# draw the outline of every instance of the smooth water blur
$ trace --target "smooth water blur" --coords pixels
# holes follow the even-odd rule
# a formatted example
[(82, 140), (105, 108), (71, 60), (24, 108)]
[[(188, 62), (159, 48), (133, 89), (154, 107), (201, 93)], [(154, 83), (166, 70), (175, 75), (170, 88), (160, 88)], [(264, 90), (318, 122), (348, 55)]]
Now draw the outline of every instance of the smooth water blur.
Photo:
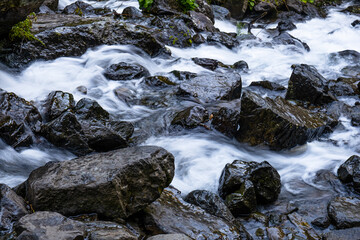
[[(104, 8), (106, 7), (116, 11), (119, 13), (121, 13), (125, 7), (132, 6), (138, 8), (139, 6), (138, 1), (136, 0), (121, 1), (117, 0), (100, 1), (94, 0), (81, 0), (84, 2), (90, 4), (95, 8)], [(70, 4), (71, 4), (75, 2), (79, 0), (59, 0), (59, 3), (58, 8), (62, 10), (63, 9)]]
[[(60, 90), (72, 93), (76, 100), (86, 97), (93, 98), (107, 110), (114, 114), (119, 114), (132, 121), (151, 116), (155, 111), (144, 106), (129, 105), (116, 97), (113, 91), (119, 87), (130, 89), (139, 99), (146, 90), (142, 88), (141, 80), (117, 81), (109, 81), (103, 76), (104, 69), (110, 65), (121, 61), (143, 65), (154, 75), (167, 73), (173, 70), (181, 70), (199, 73), (207, 70), (193, 63), (191, 57), (204, 57), (216, 59), (226, 64), (232, 64), (242, 59), (249, 64), (250, 72), (242, 74), (243, 86), (248, 86), (252, 81), (269, 80), (286, 86), (292, 71), (290, 65), (304, 63), (314, 65), (327, 79), (334, 79), (341, 75), (340, 70), (347, 62), (331, 63), (328, 57), (330, 53), (350, 49), (360, 52), (360, 28), (355, 28), (350, 25), (357, 17), (338, 12), (335, 7), (326, 19), (316, 19), (296, 24), (297, 28), (289, 33), (307, 43), (312, 51), (308, 52), (289, 46), (264, 44), (272, 40), (266, 30), (258, 29), (251, 30), (259, 39), (245, 42), (239, 47), (232, 50), (225, 47), (204, 45), (193, 48), (181, 49), (168, 46), (172, 53), (172, 59), (151, 58), (141, 50), (131, 46), (102, 46), (89, 50), (81, 57), (66, 57), (44, 62), (36, 62), (19, 74), (0, 71), (0, 88), (14, 92), (25, 99), (34, 101), (37, 106), (52, 90)], [(195, 189), (217, 190), (219, 177), (224, 166), (236, 159), (261, 162), (265, 160), (272, 164), (280, 173), (284, 187), (293, 194), (300, 194), (306, 187), (315, 186), (313, 180), (316, 172), (323, 169), (335, 171), (340, 164), (357, 152), (360, 141), (358, 128), (352, 127), (348, 119), (341, 118), (342, 127), (328, 137), (326, 141), (316, 141), (288, 151), (274, 152), (260, 148), (245, 146), (214, 131), (185, 131), (175, 134), (165, 134), (151, 137), (144, 143), (161, 146), (174, 154), (176, 161), (176, 174), (172, 184), (185, 193)], [(18, 152), (1, 142), (0, 149), (0, 165), (7, 166), (0, 169), (0, 182), (14, 186), (25, 179), (29, 171), (51, 160), (63, 160), (74, 157), (59, 150), (36, 147)], [(105, 6), (115, 9), (130, 6), (138, 7), (137, 1), (111, 1), (85, 1), (96, 6)], [(226, 32), (236, 32), (236, 25), (226, 21), (218, 21), (215, 26)], [(74, 0), (61, 0), (59, 8), (76, 1)], [(87, 88), (88, 94), (84, 95), (75, 88), (82, 86)], [(349, 104), (354, 104), (354, 100), (343, 99)], [(268, 26), (275, 29), (276, 23)], [(304, 183), (300, 188), (298, 182)]]

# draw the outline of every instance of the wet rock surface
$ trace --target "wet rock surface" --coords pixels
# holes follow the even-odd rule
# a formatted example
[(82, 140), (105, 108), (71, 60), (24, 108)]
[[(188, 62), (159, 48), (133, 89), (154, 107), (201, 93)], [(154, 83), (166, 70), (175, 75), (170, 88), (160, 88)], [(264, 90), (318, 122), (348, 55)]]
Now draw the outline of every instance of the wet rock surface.
[(104, 153), (90, 155), (72, 160), (61, 162), (49, 163), (44, 166), (33, 171), (26, 182), (26, 194), (25, 198), (30, 202), (35, 210), (49, 210), (58, 212), (65, 215), (74, 215), (82, 213), (90, 213), (94, 212), (101, 216), (111, 219), (122, 218), (127, 217), (137, 212), (155, 200), (160, 196), (162, 189), (169, 185), (174, 175), (174, 159), (172, 155), (163, 149), (158, 147), (145, 146), (143, 147), (136, 147)]
[(115, 64), (113, 64), (106, 69), (105, 68), (104, 76), (111, 80), (131, 80), (149, 76), (150, 74), (147, 69), (140, 65), (136, 64), (131, 64), (123, 62)]
[(194, 106), (186, 109), (176, 114), (176, 115), (170, 124), (174, 125), (178, 125), (182, 126), (186, 128), (194, 128), (203, 124), (207, 121), (209, 120), (209, 114), (207, 110), (204, 107), (200, 106)]
[(360, 157), (356, 155), (353, 155), (344, 162), (339, 168), (337, 172), (339, 179), (344, 183), (350, 183), (357, 192), (360, 192)]
[(330, 219), (337, 228), (340, 229), (356, 227), (360, 227), (360, 212), (359, 214), (360, 208), (359, 209), (360, 203), (360, 199), (355, 197), (336, 197), (329, 203), (328, 208), (328, 214)]

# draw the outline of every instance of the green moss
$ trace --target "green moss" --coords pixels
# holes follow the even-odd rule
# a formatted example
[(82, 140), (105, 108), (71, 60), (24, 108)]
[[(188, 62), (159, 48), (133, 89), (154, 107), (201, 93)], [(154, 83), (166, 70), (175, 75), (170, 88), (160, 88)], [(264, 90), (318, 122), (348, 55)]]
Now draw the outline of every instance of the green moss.
[(34, 40), (39, 42), (44, 46), (46, 45), (40, 40), (34, 36), (31, 32), (33, 22), (37, 20), (35, 13), (31, 13), (25, 20), (18, 23), (14, 25), (10, 31), (9, 36), (10, 40), (13, 41), (17, 40), (26, 41), (32, 41)]

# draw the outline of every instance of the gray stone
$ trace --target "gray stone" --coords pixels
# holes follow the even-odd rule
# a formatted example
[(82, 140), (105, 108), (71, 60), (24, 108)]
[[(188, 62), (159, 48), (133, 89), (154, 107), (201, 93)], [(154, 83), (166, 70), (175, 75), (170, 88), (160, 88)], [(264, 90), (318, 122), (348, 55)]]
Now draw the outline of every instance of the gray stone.
[(359, 198), (351, 197), (336, 197), (332, 200), (331, 200), (328, 206), (328, 214), (330, 219), (337, 228), (340, 229), (356, 227), (360, 227), (360, 200)]

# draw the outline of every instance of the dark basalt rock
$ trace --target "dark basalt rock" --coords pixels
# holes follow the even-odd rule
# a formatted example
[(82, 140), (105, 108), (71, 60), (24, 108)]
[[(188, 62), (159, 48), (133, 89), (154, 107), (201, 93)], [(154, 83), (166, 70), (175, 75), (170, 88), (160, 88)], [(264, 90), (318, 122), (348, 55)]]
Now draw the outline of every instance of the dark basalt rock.
[(264, 144), (275, 150), (288, 149), (300, 145), (317, 138), (322, 134), (325, 128), (332, 120), (321, 114), (315, 114), (303, 108), (293, 105), (287, 101), (280, 97), (274, 99), (266, 98), (265, 99), (254, 93), (250, 92), (245, 92), (242, 97), (241, 104), (241, 115), (238, 123), (240, 126), (237, 132), (234, 128), (235, 136), (238, 141), (249, 143), (252, 145)]
[(113, 64), (105, 69), (104, 76), (109, 79), (112, 80), (131, 80), (150, 76), (150, 74), (148, 70), (144, 67), (138, 64), (132, 64), (124, 62), (119, 62), (121, 63)]
[(219, 74), (210, 74), (198, 76), (190, 80), (181, 82), (179, 88), (178, 95), (189, 95), (193, 97), (197, 98), (205, 102), (212, 102), (222, 100), (231, 100), (235, 99), (240, 98), (241, 94), (242, 85), (241, 76), (237, 73)]
[(28, 146), (33, 143), (33, 132), (36, 133), (40, 131), (42, 121), (42, 117), (36, 107), (29, 102), (13, 93), (4, 91), (5, 90), (0, 89), (0, 138), (9, 145), (15, 148)]
[(1, 184), (0, 185), (0, 234), (1, 236), (1, 232), (11, 230), (13, 222), (17, 221), (23, 216), (27, 214), (28, 214), (28, 210), (26, 208), (25, 201), (19, 196), (9, 187), (7, 185)]
[(223, 45), (228, 48), (231, 49), (240, 45), (240, 43), (237, 38), (237, 34), (235, 33), (216, 32), (212, 32), (214, 33), (210, 33), (207, 37), (207, 42), (210, 44), (219, 44)]
[(296, 13), (311, 17), (311, 18), (324, 16), (323, 15), (320, 11), (319, 13), (318, 9), (315, 6), (308, 2), (309, 3), (304, 3), (298, 0), (287, 0), (286, 2), (286, 6), (287, 6), (289, 10), (296, 12)]
[(168, 77), (162, 76), (152, 76), (144, 79), (144, 83), (149, 86), (152, 87), (158, 87), (162, 88), (176, 85), (176, 83), (172, 82)]
[(241, 185), (238, 190), (237, 190), (233, 193), (228, 194), (225, 199), (226, 206), (227, 206), (233, 215), (237, 217), (242, 215), (251, 213), (251, 212), (255, 211), (257, 202), (255, 189), (253, 184), (251, 181), (245, 180)]
[(67, 111), (73, 111), (75, 107), (75, 101), (73, 95), (69, 93), (60, 91), (54, 91), (50, 93), (45, 101), (44, 106), (44, 114), (45, 118), (47, 121), (51, 121), (58, 117), (63, 113)]
[[(213, 118), (211, 123), (214, 128), (218, 131), (224, 134), (229, 137), (233, 137), (239, 129), (240, 111), (233, 108), (233, 107), (229, 106), (227, 107), (223, 107), (221, 108), (217, 111), (213, 112)], [(240, 109), (240, 106), (237, 106), (238, 109)]]
[(260, 87), (274, 91), (282, 91), (287, 89), (283, 86), (277, 83), (272, 82), (264, 80), (265, 81), (261, 81), (251, 82), (250, 86), (256, 86)]
[(220, 5), (226, 8), (230, 11), (232, 17), (236, 19), (241, 19), (243, 18), (248, 7), (248, 1), (244, 0), (225, 0), (221, 1), (220, 0), (214, 4)]
[(338, 96), (349, 96), (358, 95), (360, 92), (357, 85), (356, 84), (359, 80), (359, 78), (347, 78), (341, 77), (334, 81), (330, 81), (328, 87), (329, 85), (329, 90), (333, 95)]
[(226, 65), (221, 62), (217, 60), (206, 58), (200, 58), (194, 57), (196, 58), (192, 58), (192, 61), (196, 64), (201, 66), (212, 71), (213, 71), (219, 67), (226, 67)]
[(181, 199), (180, 195), (176, 189), (168, 188), (163, 191), (161, 197), (147, 207), (145, 209), (141, 214), (141, 218), (144, 222), (147, 231), (151, 233), (182, 233), (191, 238), (195, 239), (200, 236), (205, 239), (247, 239), (242, 237), (243, 232), (240, 232), (234, 224), (228, 222), (221, 218), (211, 215), (201, 208), (190, 204)]
[(350, 13), (359, 14), (360, 14), (360, 5), (353, 5), (351, 6), (350, 6), (340, 12)]
[(190, 240), (192, 239), (187, 236), (188, 235), (182, 234), (177, 234), (175, 233), (171, 234), (160, 234), (147, 238), (149, 240)]
[(186, 109), (176, 114), (176, 115), (170, 124), (175, 125), (179, 125), (186, 128), (194, 128), (203, 124), (209, 120), (209, 114), (207, 110), (204, 107), (200, 106), (194, 106)]
[(255, 12), (263, 13), (264, 12), (270, 13), (271, 12), (276, 11), (276, 5), (275, 5), (269, 1), (270, 2), (261, 1), (255, 5), (253, 9), (254, 9)]
[(292, 36), (288, 33), (287, 32), (283, 32), (278, 36), (274, 37), (273, 42), (276, 44), (289, 45), (293, 45), (297, 47), (298, 48), (303, 49), (307, 51), (310, 51), (310, 49), (308, 45), (300, 40)]
[(95, 10), (93, 6), (91, 5), (82, 1), (77, 1), (65, 7), (63, 11), (64, 14), (75, 14), (81, 16), (83, 16), (95, 14)]
[(206, 31), (211, 32), (217, 31), (216, 30), (216, 29), (213, 24), (213, 23), (207, 16), (202, 13), (197, 12), (193, 11), (190, 11), (190, 16), (192, 20), (193, 26), (194, 24), (194, 29), (198, 32)]
[(231, 14), (229, 10), (223, 7), (216, 5), (212, 5), (213, 13), (214, 13), (214, 17), (215, 19), (224, 20), (230, 20), (231, 16)]
[(65, 215), (76, 215), (82, 213), (96, 213), (101, 217), (110, 219), (125, 218), (139, 211), (155, 200), (159, 197), (163, 189), (169, 185), (174, 175), (174, 157), (167, 151), (159, 147), (144, 146), (123, 149), (105, 153), (95, 154), (67, 161), (49, 163), (44, 166), (37, 169), (32, 172), (26, 182), (26, 198), (32, 205), (36, 211), (55, 211)]
[(187, 195), (184, 200), (189, 203), (193, 204), (202, 208), (203, 209), (207, 212), (213, 215), (224, 219), (230, 222), (232, 222), (236, 219), (234, 217), (220, 197), (214, 193), (204, 190), (194, 190)]
[(360, 20), (356, 20), (350, 24), (354, 27), (356, 27), (360, 25)]
[(294, 23), (289, 20), (283, 20), (279, 22), (277, 26), (278, 31), (281, 32), (290, 31), (296, 29), (296, 27)]
[(292, 65), (293, 71), (288, 84), (288, 89), (285, 98), (289, 100), (296, 100), (305, 101), (315, 105), (321, 105), (329, 103), (337, 99), (328, 91), (327, 80), (321, 75), (318, 72), (314, 67), (304, 64), (299, 65)]
[(343, 240), (348, 239), (350, 240), (354, 238), (354, 236), (360, 236), (360, 228), (358, 227), (354, 228), (352, 228), (337, 230), (331, 230), (331, 231), (324, 234), (323, 237), (324, 239), (329, 240)]
[(356, 155), (353, 155), (344, 162), (339, 168), (337, 172), (338, 176), (339, 179), (344, 183), (351, 183), (355, 190), (359, 192), (360, 192), (360, 157)]
[(339, 229), (358, 227), (360, 226), (360, 200), (359, 198), (351, 197), (336, 197), (332, 200), (331, 200), (328, 206), (328, 214), (330, 219), (335, 226)]
[(236, 70), (246, 72), (249, 68), (248, 64), (245, 61), (241, 60), (237, 62), (235, 62), (232, 66), (232, 68)]
[(91, 222), (85, 222), (86, 228), (88, 235), (88, 239), (91, 240), (139, 240), (138, 233), (134, 232), (134, 229), (130, 230), (127, 226), (113, 222), (101, 221), (95, 221)]
[(171, 72), (170, 72), (176, 79), (181, 81), (184, 80), (189, 80), (196, 77), (198, 75), (195, 73), (185, 71), (181, 71), (175, 70)]
[(49, 9), (53, 11), (57, 11), (58, 7), (59, 0), (46, 0), (44, 1), (42, 6), (44, 6), (44, 5), (49, 8)]
[(338, 52), (332, 53), (329, 55), (329, 59), (335, 63), (339, 63), (339, 61), (346, 61), (350, 64), (358, 64), (360, 61), (360, 53), (354, 50), (344, 50)]
[(330, 221), (328, 217), (319, 217), (315, 219), (311, 222), (311, 224), (320, 228), (325, 229), (329, 227), (330, 225)]
[(123, 10), (122, 15), (123, 17), (128, 18), (134, 19), (139, 18), (141, 18), (143, 16), (142, 12), (138, 9), (134, 7), (130, 6), (131, 7), (127, 7)]

